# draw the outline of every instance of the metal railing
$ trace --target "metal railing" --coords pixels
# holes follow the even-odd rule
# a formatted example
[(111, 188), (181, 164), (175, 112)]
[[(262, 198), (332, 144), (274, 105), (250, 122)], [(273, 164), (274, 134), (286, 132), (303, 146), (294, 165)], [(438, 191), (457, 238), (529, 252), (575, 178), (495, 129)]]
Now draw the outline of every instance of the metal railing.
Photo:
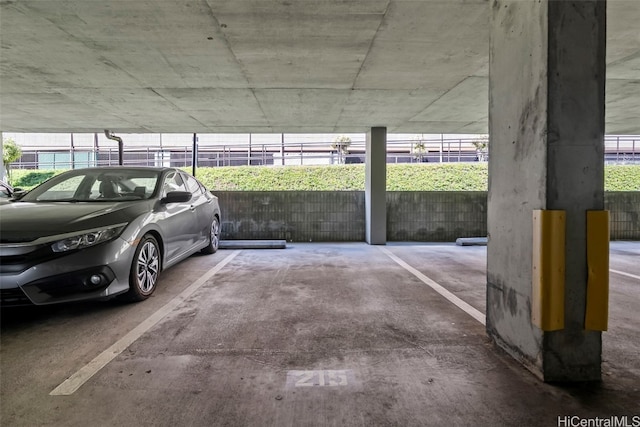
[[(323, 165), (364, 163), (365, 159), (366, 145), (364, 141), (352, 141), (346, 153), (331, 148), (331, 142), (237, 144), (209, 144), (196, 146), (198, 167), (216, 167), (250, 165)], [(487, 149), (477, 149), (478, 139), (401, 140), (390, 138), (387, 143), (387, 163), (426, 163), (471, 162), (486, 161), (488, 157)], [(97, 166), (118, 165), (118, 148), (114, 146), (103, 146), (87, 148), (53, 147), (31, 147), (22, 145), (22, 158), (10, 165), (14, 169), (68, 169)], [(128, 147), (125, 142), (123, 165), (190, 167), (193, 162), (193, 145)], [(606, 136), (605, 141), (605, 162), (611, 164), (640, 164), (640, 136)]]

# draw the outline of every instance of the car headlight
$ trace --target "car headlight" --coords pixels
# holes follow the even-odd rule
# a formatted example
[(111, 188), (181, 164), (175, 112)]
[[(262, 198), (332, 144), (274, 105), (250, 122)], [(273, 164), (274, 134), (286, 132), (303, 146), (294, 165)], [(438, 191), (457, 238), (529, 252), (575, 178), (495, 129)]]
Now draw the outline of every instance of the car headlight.
[(119, 236), (127, 224), (119, 224), (119, 225), (88, 231), (62, 239), (52, 243), (51, 247), (54, 252), (62, 252), (90, 247), (113, 239)]

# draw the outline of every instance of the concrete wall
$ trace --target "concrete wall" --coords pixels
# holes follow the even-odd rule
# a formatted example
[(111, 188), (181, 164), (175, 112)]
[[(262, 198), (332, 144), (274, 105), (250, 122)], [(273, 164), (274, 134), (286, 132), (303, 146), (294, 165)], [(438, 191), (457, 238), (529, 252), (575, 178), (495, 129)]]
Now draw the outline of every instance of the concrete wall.
[[(324, 192), (217, 192), (223, 214), (222, 239), (283, 239), (289, 241), (365, 241), (364, 191)], [(452, 242), (459, 237), (487, 236), (487, 192), (387, 192), (387, 241), (441, 241)], [(611, 211), (611, 239), (640, 240), (640, 192), (610, 192), (605, 194), (606, 208)]]
[(365, 241), (365, 207), (364, 192), (360, 191), (327, 192), (317, 191), (245, 192), (222, 191), (214, 193), (218, 196), (222, 214), (222, 239), (283, 239), (289, 241)]
[(487, 218), (486, 214), (487, 200), (487, 192), (387, 192), (387, 241), (432, 241), (437, 242), (446, 241), (450, 242), (454, 241), (459, 237), (468, 237), (487, 236)]
[(610, 220), (610, 234), (612, 240), (640, 240), (640, 192), (605, 192), (605, 209), (609, 210)]

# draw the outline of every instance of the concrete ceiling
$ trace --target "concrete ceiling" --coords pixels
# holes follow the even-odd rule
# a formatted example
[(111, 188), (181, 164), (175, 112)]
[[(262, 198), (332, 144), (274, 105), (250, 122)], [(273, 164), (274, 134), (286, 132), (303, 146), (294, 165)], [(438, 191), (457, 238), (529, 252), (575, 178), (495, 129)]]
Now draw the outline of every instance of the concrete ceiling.
[[(102, 132), (103, 128), (122, 133), (173, 132), (221, 133), (244, 132), (362, 132), (373, 126), (387, 126), (389, 132), (464, 133), (486, 133), (488, 128), (488, 28), (490, 7), (487, 0), (131, 0), (0, 0), (0, 130), (8, 132)], [(608, 20), (606, 133), (640, 135), (640, 1), (608, 0)]]

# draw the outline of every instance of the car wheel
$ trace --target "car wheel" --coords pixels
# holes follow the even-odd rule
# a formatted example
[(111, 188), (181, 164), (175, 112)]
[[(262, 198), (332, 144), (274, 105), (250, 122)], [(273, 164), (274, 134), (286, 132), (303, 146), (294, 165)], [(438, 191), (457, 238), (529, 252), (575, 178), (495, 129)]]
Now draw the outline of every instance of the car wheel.
[(202, 253), (208, 254), (212, 254), (217, 251), (219, 246), (220, 226), (218, 218), (214, 216), (214, 218), (212, 221), (210, 229), (209, 242), (208, 246), (202, 249)]
[(159, 275), (161, 266), (159, 245), (156, 239), (150, 235), (145, 235), (139, 243), (135, 251), (129, 279), (129, 290), (125, 295), (125, 299), (136, 302), (147, 299), (155, 290)]

